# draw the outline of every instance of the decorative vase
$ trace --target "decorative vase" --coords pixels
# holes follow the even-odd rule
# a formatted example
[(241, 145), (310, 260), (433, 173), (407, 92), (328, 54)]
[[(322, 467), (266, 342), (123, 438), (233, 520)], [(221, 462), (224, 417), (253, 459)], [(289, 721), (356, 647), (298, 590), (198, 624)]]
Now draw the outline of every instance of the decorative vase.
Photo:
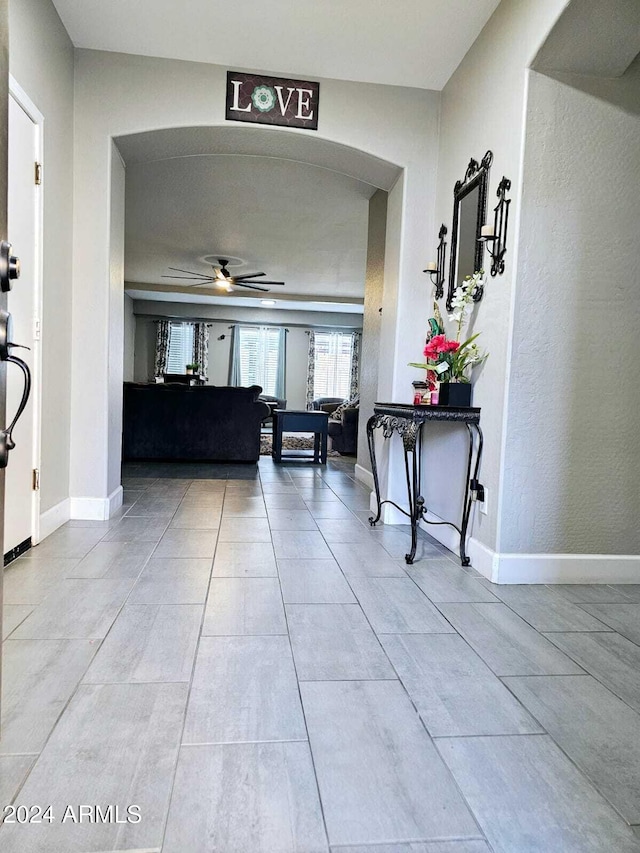
[(193, 369), (187, 368), (186, 369), (186, 375), (193, 375), (194, 373)]
[(439, 394), (439, 405), (464, 408), (471, 406), (472, 387), (471, 383), (465, 382), (445, 382), (440, 383)]

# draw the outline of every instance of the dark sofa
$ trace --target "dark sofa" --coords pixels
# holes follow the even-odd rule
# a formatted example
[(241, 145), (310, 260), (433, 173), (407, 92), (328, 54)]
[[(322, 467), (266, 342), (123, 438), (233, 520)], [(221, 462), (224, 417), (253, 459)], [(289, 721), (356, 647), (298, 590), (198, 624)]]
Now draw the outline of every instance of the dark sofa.
[(123, 415), (123, 456), (124, 460), (137, 459), (189, 460), (257, 462), (260, 454), (260, 429), (262, 421), (270, 413), (267, 404), (258, 400), (262, 389), (258, 386), (248, 387), (208, 386), (192, 387), (176, 384), (151, 384), (125, 383)]

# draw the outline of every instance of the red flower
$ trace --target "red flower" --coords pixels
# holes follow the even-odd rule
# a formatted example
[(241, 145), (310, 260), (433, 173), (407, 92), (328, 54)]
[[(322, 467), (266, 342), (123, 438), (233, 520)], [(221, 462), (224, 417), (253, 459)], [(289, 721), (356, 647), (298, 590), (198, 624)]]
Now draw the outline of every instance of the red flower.
[(459, 342), (455, 341), (447, 340), (445, 335), (441, 334), (433, 337), (427, 344), (424, 350), (424, 356), (431, 360), (437, 361), (440, 354), (456, 351), (460, 346)]

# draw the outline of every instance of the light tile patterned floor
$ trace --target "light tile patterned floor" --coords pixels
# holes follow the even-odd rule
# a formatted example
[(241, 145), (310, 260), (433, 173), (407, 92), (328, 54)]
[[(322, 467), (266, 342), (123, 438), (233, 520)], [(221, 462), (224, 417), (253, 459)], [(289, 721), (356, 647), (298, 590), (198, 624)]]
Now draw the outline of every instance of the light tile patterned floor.
[[(5, 571), (3, 734), (0, 744), (0, 805), (51, 807), (52, 822), (6, 823), (0, 830), (2, 853), (448, 853), (640, 853), (640, 586), (494, 587), (424, 534), (415, 565), (407, 568), (401, 556), (409, 547), (408, 527), (369, 529), (366, 489), (356, 482), (349, 461), (331, 459), (326, 469), (261, 460), (257, 466), (166, 464), (128, 466), (124, 473), (125, 506), (110, 522), (70, 522)], [(79, 804), (113, 808), (111, 820), (78, 820)], [(126, 822), (127, 807), (139, 806), (141, 821)]]

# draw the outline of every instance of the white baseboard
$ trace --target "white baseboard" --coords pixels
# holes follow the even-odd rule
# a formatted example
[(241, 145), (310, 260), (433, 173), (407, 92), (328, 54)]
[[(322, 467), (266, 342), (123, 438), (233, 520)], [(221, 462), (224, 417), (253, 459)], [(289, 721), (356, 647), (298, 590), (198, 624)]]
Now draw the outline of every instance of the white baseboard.
[(123, 491), (122, 486), (118, 486), (107, 498), (83, 497), (70, 497), (70, 516), (72, 519), (95, 520), (108, 520), (114, 512), (122, 506), (123, 498)]
[(358, 464), (355, 464), (355, 475), (356, 479), (363, 483), (368, 487), (373, 490), (374, 488), (374, 482), (372, 473), (369, 470)]
[(123, 502), (123, 487), (120, 485), (110, 494), (108, 499), (109, 503), (109, 518), (113, 516), (117, 510), (121, 509)]
[(557, 554), (506, 554), (499, 555), (498, 583), (524, 584), (535, 583), (553, 584), (558, 583), (568, 584), (577, 583), (599, 584), (608, 583), (622, 584), (629, 583), (640, 584), (640, 555)]
[[(497, 553), (471, 536), (467, 542), (467, 551), (473, 568), (493, 583), (504, 584), (572, 584), (576, 583), (609, 584), (640, 583), (640, 555), (557, 554), (547, 553), (533, 554)], [(421, 522), (421, 527), (439, 542), (457, 554), (459, 549), (459, 540), (457, 532), (448, 526), (438, 526)], [(440, 518), (431, 512), (427, 516), (429, 521), (441, 522)]]
[(39, 523), (39, 540), (40, 542), (69, 520), (70, 518), (70, 500), (67, 498), (40, 514)]

